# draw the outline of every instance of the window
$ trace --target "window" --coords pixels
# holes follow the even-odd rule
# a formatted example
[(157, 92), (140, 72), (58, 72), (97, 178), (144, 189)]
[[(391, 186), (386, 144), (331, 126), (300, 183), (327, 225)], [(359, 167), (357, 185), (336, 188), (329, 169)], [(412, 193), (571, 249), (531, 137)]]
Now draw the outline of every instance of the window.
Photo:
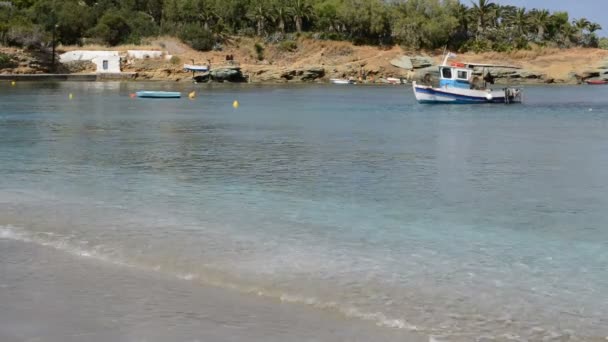
[(108, 70), (108, 60), (103, 60), (103, 70)]
[(452, 77), (451, 69), (449, 68), (443, 68), (442, 71), (442, 77), (446, 79), (451, 79)]
[(468, 78), (468, 72), (466, 71), (458, 71), (457, 74), (457, 78), (460, 79), (467, 80)]

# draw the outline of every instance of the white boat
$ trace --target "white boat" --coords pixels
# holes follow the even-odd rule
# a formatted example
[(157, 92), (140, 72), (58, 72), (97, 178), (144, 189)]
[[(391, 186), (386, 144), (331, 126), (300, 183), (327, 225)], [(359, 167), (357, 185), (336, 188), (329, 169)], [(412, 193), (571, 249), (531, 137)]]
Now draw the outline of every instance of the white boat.
[(204, 72), (209, 71), (209, 67), (205, 65), (198, 65), (188, 64), (184, 64), (184, 70), (188, 71), (197, 72)]
[(330, 83), (335, 84), (355, 84), (357, 83), (353, 80), (343, 79), (330, 79)]
[(406, 84), (407, 82), (408, 81), (401, 78), (387, 77), (386, 79), (387, 83), (392, 84)]
[[(421, 103), (475, 104), (486, 103), (520, 103), (522, 100), (522, 89), (507, 87), (500, 89), (494, 90), (488, 87), (488, 83), (493, 84), (494, 79), (490, 72), (491, 68), (519, 68), (514, 66), (455, 62), (448, 64), (448, 59), (456, 56), (450, 52), (445, 58), (439, 69), (440, 80), (438, 88), (431, 85), (423, 85), (413, 81), (412, 86), (416, 99)], [(476, 69), (481, 71), (482, 78), (473, 74)]]

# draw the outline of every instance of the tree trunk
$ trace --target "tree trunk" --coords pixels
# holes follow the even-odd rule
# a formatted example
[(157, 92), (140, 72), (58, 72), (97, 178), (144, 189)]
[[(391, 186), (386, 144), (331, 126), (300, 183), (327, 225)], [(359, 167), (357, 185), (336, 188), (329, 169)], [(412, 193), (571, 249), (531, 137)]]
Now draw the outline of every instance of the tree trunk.
[(283, 33), (284, 35), (285, 31), (285, 22), (282, 16), (281, 18), (280, 16), (279, 23), (278, 27), (282, 34)]
[(301, 33), (302, 31), (302, 17), (298, 16), (296, 16), (295, 19), (296, 29), (298, 33)]

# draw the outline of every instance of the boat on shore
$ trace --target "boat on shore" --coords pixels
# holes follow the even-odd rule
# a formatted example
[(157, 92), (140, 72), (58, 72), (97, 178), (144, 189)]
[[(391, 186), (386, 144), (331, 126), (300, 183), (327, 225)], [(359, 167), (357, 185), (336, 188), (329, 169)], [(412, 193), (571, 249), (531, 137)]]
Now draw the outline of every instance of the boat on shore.
[(350, 79), (338, 79), (332, 78), (331, 80), (330, 78), (330, 83), (335, 84), (343, 85), (350, 84), (356, 84), (356, 82), (354, 80)]
[(205, 65), (204, 65), (185, 64), (184, 64), (183, 68), (185, 71), (198, 72), (206, 72), (210, 70), (209, 66)]
[(181, 93), (179, 92), (156, 91), (155, 91), (139, 91), (135, 93), (138, 98), (160, 98), (164, 99), (171, 98), (181, 98)]
[[(506, 65), (498, 65), (474, 63), (469, 63), (453, 62), (448, 64), (448, 59), (457, 56), (452, 53), (448, 53), (439, 67), (439, 86), (435, 87), (430, 84), (430, 77), (425, 77), (427, 84), (420, 84), (416, 82), (412, 82), (413, 90), (416, 98), (419, 103), (456, 104), (508, 103), (521, 103), (523, 94), (521, 89), (508, 87), (495, 90), (491, 89), (488, 84), (494, 84), (494, 78), (489, 71), (493, 68), (507, 68), (518, 69), (518, 67)], [(481, 69), (481, 74), (479, 74), (479, 69)]]
[(589, 85), (604, 85), (608, 84), (608, 81), (606, 80), (586, 80), (585, 82)]

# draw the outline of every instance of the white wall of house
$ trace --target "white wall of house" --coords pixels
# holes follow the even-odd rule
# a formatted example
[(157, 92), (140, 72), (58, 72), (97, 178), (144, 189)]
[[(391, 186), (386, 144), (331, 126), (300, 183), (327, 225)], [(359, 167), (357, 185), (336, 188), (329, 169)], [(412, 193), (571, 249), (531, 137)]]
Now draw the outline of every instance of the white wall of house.
[(61, 63), (66, 63), (76, 61), (83, 61), (92, 60), (97, 57), (115, 56), (118, 57), (120, 52), (116, 51), (105, 51), (83, 50), (76, 50), (74, 51), (70, 51), (60, 55), (59, 59)]
[(127, 52), (127, 56), (128, 58), (137, 59), (157, 59), (162, 57), (163, 53), (163, 51), (151, 50), (128, 50)]
[(91, 61), (97, 65), (96, 73), (121, 73), (120, 64), (120, 56), (99, 56), (92, 59)]

